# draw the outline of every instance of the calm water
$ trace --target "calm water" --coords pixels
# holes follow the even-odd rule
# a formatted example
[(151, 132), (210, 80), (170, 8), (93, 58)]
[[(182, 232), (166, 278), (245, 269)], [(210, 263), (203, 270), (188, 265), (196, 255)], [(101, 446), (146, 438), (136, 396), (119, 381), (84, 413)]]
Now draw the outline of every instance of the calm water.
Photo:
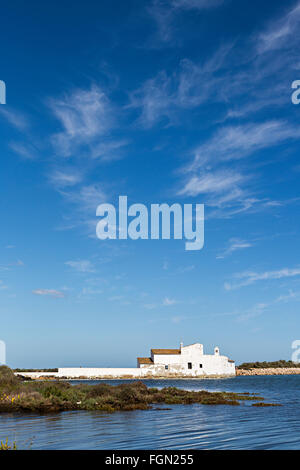
[[(17, 414), (0, 414), (0, 440), (8, 437), (9, 441), (16, 441), (19, 448), (44, 449), (214, 449), (300, 449), (300, 375), (285, 376), (239, 377), (230, 379), (210, 380), (150, 380), (144, 381), (147, 385), (156, 387), (173, 386), (190, 390), (200, 390), (246, 392), (257, 392), (264, 397), (266, 402), (275, 402), (285, 405), (281, 407), (260, 408), (252, 407), (247, 402), (237, 407), (220, 405), (216, 406), (194, 405), (168, 405), (169, 411), (150, 410), (145, 411), (119, 412), (112, 414), (82, 411), (66, 412), (44, 416)], [(113, 384), (122, 381), (106, 381)]]

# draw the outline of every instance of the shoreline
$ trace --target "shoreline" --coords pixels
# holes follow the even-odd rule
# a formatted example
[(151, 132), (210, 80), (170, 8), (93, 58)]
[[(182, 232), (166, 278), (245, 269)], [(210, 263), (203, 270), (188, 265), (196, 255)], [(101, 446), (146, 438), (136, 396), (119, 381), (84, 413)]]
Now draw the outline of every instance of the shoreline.
[(236, 376), (253, 376), (274, 375), (296, 375), (300, 374), (300, 367), (296, 368), (260, 368), (254, 369), (256, 368), (248, 369), (236, 369)]
[(54, 375), (54, 374), (45, 376), (45, 375), (37, 373), (31, 374), (29, 373), (23, 374), (19, 372), (14, 374), (26, 380), (41, 381), (73, 381), (90, 381), (95, 380), (99, 381), (114, 380), (118, 381), (121, 380), (141, 381), (146, 380), (193, 380), (221, 379), (234, 378), (236, 375), (210, 375), (188, 376), (180, 376), (176, 375), (170, 376), (153, 376), (153, 375), (137, 377), (135, 376), (79, 376), (75, 377), (61, 376)]
[(263, 368), (241, 369), (236, 369), (236, 375), (210, 375), (188, 376), (181, 376), (177, 375), (167, 376), (152, 376), (152, 375), (140, 377), (124, 375), (125, 376), (79, 376), (75, 377), (59, 376), (55, 373), (51, 373), (35, 372), (31, 373), (27, 372), (15, 372), (15, 375), (21, 377), (26, 380), (41, 381), (89, 381), (93, 380), (97, 381), (114, 380), (118, 381), (121, 380), (130, 380), (134, 381), (147, 380), (203, 380), (212, 379), (210, 380), (233, 378), (241, 376), (261, 376), (284, 375), (296, 375), (300, 374), (300, 368)]

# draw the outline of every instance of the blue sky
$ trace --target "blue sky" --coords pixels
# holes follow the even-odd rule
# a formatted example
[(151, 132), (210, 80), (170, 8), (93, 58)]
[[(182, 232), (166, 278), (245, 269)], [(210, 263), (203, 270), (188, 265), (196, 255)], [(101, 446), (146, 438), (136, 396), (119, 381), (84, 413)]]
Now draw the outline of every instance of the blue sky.
[[(201, 341), (208, 353), (217, 344), (223, 353), (238, 361), (290, 359), (292, 341), (299, 338), (300, 266), (298, 257), (299, 247), (300, 108), (291, 102), (292, 82), (300, 78), (300, 2), (276, 1), (201, 0), (95, 1), (80, 2), (29, 2), (14, 1), (1, 6), (1, 58), (0, 79), (6, 82), (8, 103), (0, 105), (1, 197), (1, 264), (0, 268), (1, 328), (0, 338), (7, 344), (7, 363), (14, 367), (97, 366), (135, 366), (135, 357), (147, 355), (150, 347), (176, 347), (181, 340), (186, 344)], [(202, 251), (185, 251), (183, 240), (100, 240), (95, 237), (97, 205), (104, 202), (117, 204), (119, 195), (127, 195), (129, 203), (205, 203), (205, 245)]]

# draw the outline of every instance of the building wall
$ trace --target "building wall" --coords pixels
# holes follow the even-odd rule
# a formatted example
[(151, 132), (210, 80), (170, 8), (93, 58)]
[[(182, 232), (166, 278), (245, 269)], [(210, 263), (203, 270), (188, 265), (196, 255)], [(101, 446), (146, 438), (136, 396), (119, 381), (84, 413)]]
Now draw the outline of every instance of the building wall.
[[(229, 362), (227, 357), (219, 355), (219, 348), (216, 347), (213, 355), (207, 355), (203, 354), (203, 345), (198, 343), (186, 346), (181, 346), (181, 354), (175, 354), (171, 355), (167, 354), (161, 354), (152, 356), (154, 364), (141, 364), (140, 367), (147, 370), (149, 374), (156, 374), (166, 376), (172, 374), (178, 374), (186, 376), (220, 375), (235, 375), (235, 365), (233, 362)], [(188, 363), (192, 363), (192, 369), (188, 369)], [(199, 367), (201, 363), (203, 367)], [(168, 365), (168, 369), (164, 367)]]
[[(222, 376), (235, 375), (235, 364), (228, 362), (227, 357), (223, 356), (216, 357), (212, 356), (202, 356), (200, 363), (197, 357), (197, 361), (188, 361), (192, 363), (192, 369), (188, 369), (187, 363), (178, 363), (166, 364), (168, 363), (160, 364), (156, 363), (152, 365), (145, 364), (141, 364), (140, 368), (142, 369), (144, 374), (166, 376), (176, 374), (176, 375), (196, 377), (197, 376), (222, 375)], [(164, 368), (168, 364), (168, 369)], [(200, 366), (202, 363), (202, 369)]]
[(96, 377), (106, 378), (115, 377), (124, 377), (128, 376), (139, 377), (142, 375), (141, 370), (137, 368), (58, 368), (58, 377), (87, 377), (91, 378)]

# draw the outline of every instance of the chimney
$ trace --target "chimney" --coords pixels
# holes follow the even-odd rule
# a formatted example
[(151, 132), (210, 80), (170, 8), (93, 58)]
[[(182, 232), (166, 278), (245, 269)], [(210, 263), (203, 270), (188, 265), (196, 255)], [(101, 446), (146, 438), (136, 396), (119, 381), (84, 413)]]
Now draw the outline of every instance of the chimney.
[(183, 342), (180, 342), (180, 351), (183, 347)]

